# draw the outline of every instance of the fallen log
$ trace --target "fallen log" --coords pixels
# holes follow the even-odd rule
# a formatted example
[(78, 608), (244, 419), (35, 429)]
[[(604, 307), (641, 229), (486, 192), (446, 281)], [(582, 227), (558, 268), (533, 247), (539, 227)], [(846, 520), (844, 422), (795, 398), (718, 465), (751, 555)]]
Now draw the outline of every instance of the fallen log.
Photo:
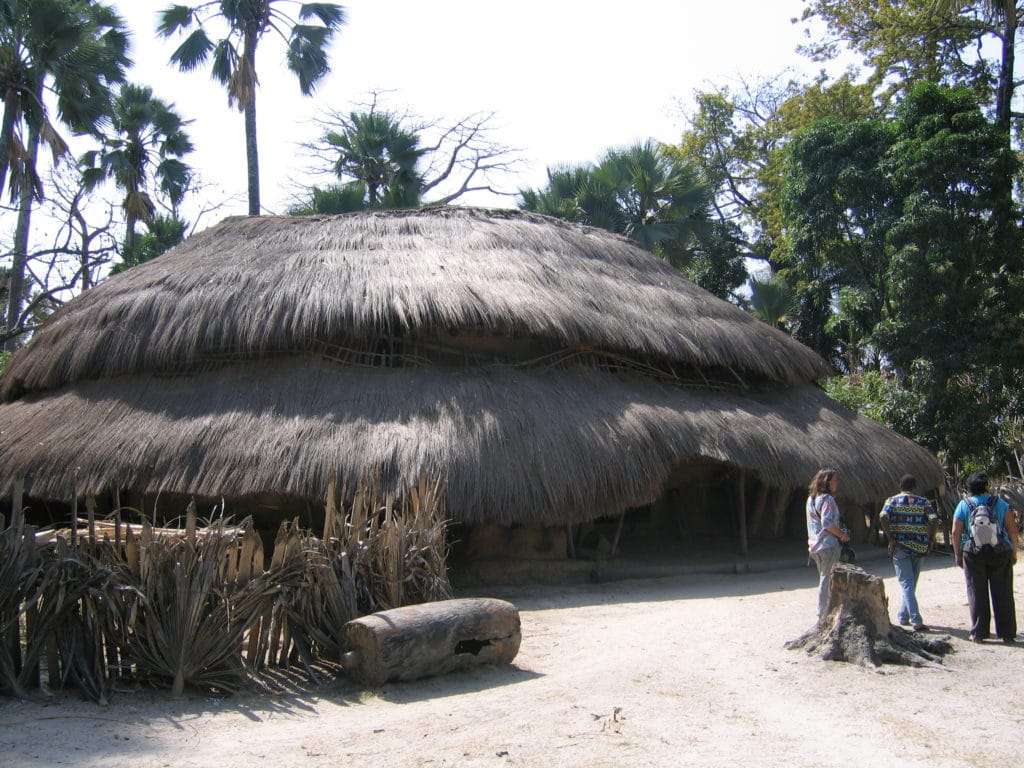
[(869, 574), (857, 566), (841, 563), (834, 566), (830, 582), (828, 606), (825, 613), (814, 627), (798, 638), (785, 644), (788, 649), (805, 648), (808, 653), (817, 653), (824, 659), (877, 667), (884, 663), (918, 666), (938, 663), (953, 648), (947, 636), (933, 638), (892, 625), (889, 620), (888, 605), (882, 579)]
[(520, 646), (521, 630), (519, 612), (511, 603), (491, 598), (471, 598), (432, 602), (383, 611), (350, 621), (343, 627), (341, 666), (349, 676), (367, 686), (375, 686), (391, 681), (401, 681), (442, 674), (484, 664), (508, 664), (514, 659)]

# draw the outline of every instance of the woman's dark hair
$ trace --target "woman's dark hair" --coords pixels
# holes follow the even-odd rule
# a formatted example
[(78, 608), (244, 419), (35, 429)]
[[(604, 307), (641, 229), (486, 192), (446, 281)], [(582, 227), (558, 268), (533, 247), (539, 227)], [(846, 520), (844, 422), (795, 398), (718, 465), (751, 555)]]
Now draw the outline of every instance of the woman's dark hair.
[(830, 468), (823, 468), (816, 473), (809, 484), (808, 493), (811, 496), (817, 496), (831, 493), (830, 485), (833, 478), (837, 476), (837, 470)]
[(978, 472), (969, 476), (967, 483), (968, 491), (973, 495), (984, 493), (988, 492), (989, 483), (989, 479), (986, 473), (982, 472)]

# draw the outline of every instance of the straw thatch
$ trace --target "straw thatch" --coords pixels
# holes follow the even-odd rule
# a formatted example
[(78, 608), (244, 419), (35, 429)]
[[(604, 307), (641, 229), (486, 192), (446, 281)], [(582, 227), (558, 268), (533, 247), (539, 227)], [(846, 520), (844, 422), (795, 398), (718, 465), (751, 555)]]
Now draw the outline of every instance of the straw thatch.
[(927, 484), (942, 476), (925, 450), (868, 420), (844, 411), (813, 386), (749, 394), (686, 390), (633, 376), (586, 371), (516, 371), (498, 367), (459, 371), (428, 369), (345, 369), (320, 360), (297, 358), (268, 364), (250, 363), (194, 377), (163, 378), (150, 375), (88, 382), (54, 393), (30, 397), (0, 408), (0, 461), (10, 475), (31, 475), (28, 493), (41, 498), (65, 498), (113, 487), (234, 496), (271, 491), (310, 498), (321, 498), (331, 477), (383, 476), (386, 485), (413, 485), (420, 469), (448, 476), (448, 507), (455, 520), (548, 524), (589, 519), (653, 500), (680, 458), (706, 457), (750, 469), (774, 486), (802, 486), (823, 462), (842, 470), (844, 496), (863, 501), (884, 498), (901, 472), (915, 472)]
[(802, 345), (685, 280), (677, 271), (624, 239), (605, 232), (527, 213), (452, 209), (366, 213), (328, 218), (234, 218), (193, 237), (164, 256), (108, 280), (62, 308), (11, 363), (0, 390), (6, 400), (25, 390), (53, 388), (78, 380), (149, 371), (177, 372), (211, 359), (243, 359), (327, 344), (350, 346), (352, 340), (378, 336), (423, 336), (442, 330), (478, 329), (550, 340), (559, 346), (590, 347), (706, 368), (730, 368), (745, 378), (797, 383), (827, 375), (826, 363)]
[(942, 482), (939, 464), (922, 448), (832, 403), (812, 382), (828, 371), (824, 361), (785, 335), (698, 288), (669, 267), (616, 235), (531, 214), (440, 208), (311, 219), (232, 219), (190, 240), (158, 259), (109, 280), (63, 307), (13, 360), (0, 386), (7, 403), (0, 406), (0, 495), (22, 476), (31, 497), (62, 499), (116, 488), (232, 497), (265, 492), (321, 500), (332, 478), (376, 478), (388, 489), (414, 486), (422, 471), (447, 478), (448, 513), (458, 521), (545, 524), (587, 520), (654, 500), (679, 462), (700, 458), (739, 466), (775, 487), (800, 487), (823, 464), (843, 472), (843, 496), (860, 503), (885, 498), (905, 471), (916, 473), (926, 488)]

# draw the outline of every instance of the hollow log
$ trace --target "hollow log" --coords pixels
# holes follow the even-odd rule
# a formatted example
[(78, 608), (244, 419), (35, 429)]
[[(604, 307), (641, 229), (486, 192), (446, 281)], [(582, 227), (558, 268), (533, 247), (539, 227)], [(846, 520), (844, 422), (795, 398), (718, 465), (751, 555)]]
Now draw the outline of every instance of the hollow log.
[(843, 661), (876, 668), (884, 663), (918, 666), (937, 664), (952, 648), (948, 636), (934, 638), (905, 630), (890, 623), (886, 596), (882, 579), (869, 574), (855, 565), (837, 564), (832, 571), (827, 610), (814, 627), (795, 640), (785, 643), (788, 649), (804, 648), (809, 653), (816, 653), (826, 660)]
[(507, 602), (490, 598), (472, 598), (432, 602), (383, 611), (350, 621), (343, 627), (342, 646), (345, 650), (341, 660), (342, 667), (348, 675), (366, 686), (375, 686), (391, 681), (402, 681), (442, 674), (484, 664), (508, 664), (516, 657), (521, 641), (520, 618), (516, 607)]

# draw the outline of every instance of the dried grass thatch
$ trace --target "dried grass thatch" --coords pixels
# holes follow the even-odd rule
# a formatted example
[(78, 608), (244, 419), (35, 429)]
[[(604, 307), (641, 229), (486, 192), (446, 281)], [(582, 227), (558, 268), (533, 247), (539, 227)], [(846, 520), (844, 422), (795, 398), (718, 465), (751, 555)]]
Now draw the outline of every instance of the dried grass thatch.
[(195, 236), (158, 259), (111, 278), (63, 307), (11, 362), (0, 391), (7, 400), (26, 390), (52, 389), (74, 381), (133, 373), (190, 369), (212, 358), (250, 359), (379, 336), (429, 336), (440, 331), (474, 329), (547, 339), (567, 347), (590, 347), (697, 367), (730, 369), (753, 379), (792, 383), (809, 381), (828, 374), (828, 365), (808, 349), (732, 305), (712, 296), (627, 240), (604, 231), (522, 212), (446, 208), (362, 213), (328, 218), (234, 218)]
[(0, 495), (24, 477), (30, 497), (67, 500), (112, 489), (235, 497), (263, 493), (320, 500), (331, 479), (379, 478), (384, 492), (415, 485), (421, 472), (446, 479), (448, 512), (458, 521), (546, 525), (588, 520), (653, 500), (680, 461), (706, 459), (736, 465), (774, 486), (802, 487), (819, 466), (834, 465), (844, 473), (844, 495), (859, 503), (885, 498), (908, 471), (932, 488), (941, 482), (940, 466), (919, 447), (831, 403), (812, 383), (828, 370), (823, 360), (791, 338), (703, 291), (648, 253), (607, 232), (521, 212), (435, 209), (363, 213), (329, 218), (235, 218), (190, 239), (161, 258), (116, 276), (62, 307), (11, 362), (0, 386), (7, 403), (0, 405)]
[(591, 519), (653, 500), (679, 461), (700, 458), (735, 464), (777, 487), (802, 487), (821, 465), (834, 465), (843, 473), (843, 497), (864, 503), (887, 497), (905, 471), (916, 474), (924, 488), (942, 483), (940, 465), (922, 448), (865, 418), (847, 412), (812, 385), (780, 391), (740, 393), (688, 390), (638, 377), (584, 370), (518, 371), (498, 366), (471, 370), (342, 368), (316, 359), (291, 358), (271, 365), (254, 362), (187, 378), (140, 376), (88, 382), (50, 394), (28, 398), (0, 407), (0, 464), (7, 472), (0, 490), (10, 492), (10, 477), (26, 476), (26, 491), (34, 497), (63, 499), (118, 488), (232, 497), (270, 491), (319, 500), (333, 478), (380, 477), (385, 490), (417, 485), (420, 470), (447, 478), (447, 509), (454, 521), (549, 524)]

